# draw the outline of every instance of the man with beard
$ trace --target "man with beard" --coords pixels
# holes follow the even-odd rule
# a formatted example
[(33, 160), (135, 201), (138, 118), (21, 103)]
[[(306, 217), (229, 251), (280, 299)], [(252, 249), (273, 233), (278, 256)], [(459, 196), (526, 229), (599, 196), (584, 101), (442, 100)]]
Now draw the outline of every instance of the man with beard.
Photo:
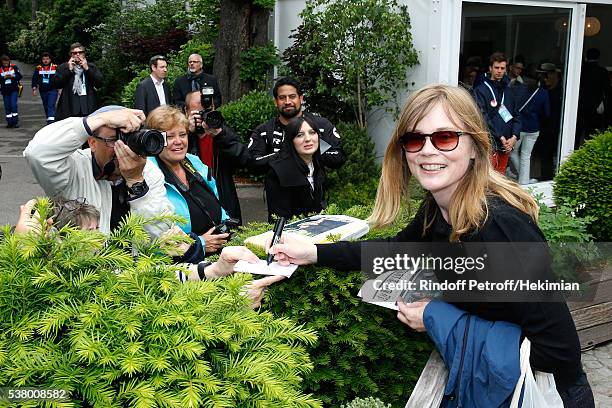
[(200, 91), (206, 94), (213, 94), (213, 100), (214, 108), (220, 108), (222, 101), (221, 92), (216, 77), (203, 72), (203, 60), (201, 55), (197, 54), (190, 54), (188, 61), (188, 73), (179, 77), (175, 80), (173, 91), (173, 96), (174, 104), (182, 109), (185, 105), (185, 100), (188, 93), (195, 91)]
[(252, 157), (251, 163), (254, 168), (263, 172), (268, 170), (268, 162), (276, 156), (283, 146), (285, 128), (290, 119), (297, 116), (306, 116), (311, 118), (318, 129), (321, 139), (320, 143), (321, 163), (326, 167), (334, 169), (340, 168), (346, 160), (346, 156), (343, 150), (339, 133), (333, 124), (325, 118), (301, 110), (304, 99), (303, 94), (297, 81), (291, 78), (286, 77), (278, 80), (274, 85), (273, 94), (279, 115), (258, 126), (251, 135), (248, 147)]
[[(173, 208), (167, 198), (162, 172), (143, 157), (136, 154), (122, 141), (118, 139), (119, 131), (127, 133), (139, 130), (146, 117), (142, 111), (115, 106), (106, 106), (86, 117), (73, 117), (52, 123), (38, 131), (23, 153), (37, 180), (48, 196), (61, 195), (68, 199), (84, 198), (90, 204), (96, 207), (100, 213), (99, 230), (107, 235), (120, 224), (125, 215), (132, 211), (146, 218), (150, 218), (157, 215), (173, 213)], [(171, 227), (164, 222), (146, 224), (145, 228), (151, 235), (156, 236)], [(81, 150), (81, 145), (88, 140), (90, 148)]]

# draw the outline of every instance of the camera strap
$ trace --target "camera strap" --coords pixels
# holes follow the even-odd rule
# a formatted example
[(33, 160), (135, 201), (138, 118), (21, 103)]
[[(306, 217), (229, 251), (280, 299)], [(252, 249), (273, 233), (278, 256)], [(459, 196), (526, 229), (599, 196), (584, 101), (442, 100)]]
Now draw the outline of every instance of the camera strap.
[[(206, 216), (212, 225), (214, 226), (218, 224), (214, 219), (200, 198), (191, 192), (189, 186), (184, 184), (175, 173), (166, 166), (161, 159), (158, 159), (158, 163), (167, 180), (171, 180), (171, 184), (175, 185), (183, 194), (187, 194)], [(186, 159), (180, 162), (186, 172), (193, 176), (196, 181), (205, 188), (205, 189), (214, 199), (219, 205), (221, 209), (222, 207), (215, 194), (203, 180), (202, 176), (198, 173), (190, 162)]]

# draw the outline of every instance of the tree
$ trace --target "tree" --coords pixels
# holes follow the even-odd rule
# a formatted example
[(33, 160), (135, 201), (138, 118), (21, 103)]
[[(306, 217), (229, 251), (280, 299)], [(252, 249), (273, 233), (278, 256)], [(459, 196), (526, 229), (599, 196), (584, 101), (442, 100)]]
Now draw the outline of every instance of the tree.
[(215, 44), (216, 50), (213, 73), (218, 79), (224, 101), (234, 100), (253, 89), (253, 83), (240, 80), (240, 71), (241, 53), (254, 47), (266, 47), (268, 40), (268, 22), (270, 11), (274, 5), (274, 0), (221, 0), (219, 36)]
[(413, 46), (410, 30), (410, 19), (406, 5), (399, 6), (397, 0), (310, 0), (301, 14), (303, 22), (295, 36), (300, 36), (300, 30), (304, 30), (309, 34), (304, 37), (305, 41), (295, 44), (286, 52), (301, 56), (301, 69), (316, 74), (316, 91), (334, 96), (352, 108), (356, 119), (360, 127), (367, 128), (366, 113), (379, 106), (398, 112), (397, 104), (389, 109), (388, 104), (395, 101), (399, 91), (407, 86), (407, 69), (418, 63), (417, 53)]

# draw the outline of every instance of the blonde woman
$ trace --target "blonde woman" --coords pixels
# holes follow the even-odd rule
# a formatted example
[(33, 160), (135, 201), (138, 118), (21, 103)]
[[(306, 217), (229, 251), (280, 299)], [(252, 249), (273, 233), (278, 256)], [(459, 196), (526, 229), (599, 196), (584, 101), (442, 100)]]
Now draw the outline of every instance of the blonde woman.
[[(490, 138), (481, 115), (473, 99), (464, 89), (441, 85), (430, 85), (416, 92), (409, 98), (386, 150), (375, 205), (368, 222), (377, 227), (386, 226), (393, 222), (399, 213), (402, 199), (407, 198), (409, 178), (414, 177), (428, 193), (414, 220), (388, 242), (544, 242), (545, 238), (537, 225), (538, 207), (535, 201), (516, 184), (494, 171), (489, 160), (491, 153)], [(520, 334), (531, 341), (531, 366), (536, 370), (553, 373), (557, 387), (566, 407), (594, 407), (592, 393), (581, 366), (579, 340), (566, 303), (519, 302), (513, 303), (470, 302), (453, 304), (462, 311), (490, 322), (509, 322), (520, 328)], [(361, 242), (339, 242), (334, 244), (312, 245), (287, 240), (269, 249), (280, 263), (317, 264), (341, 270), (358, 270), (361, 266)], [(398, 319), (415, 330), (425, 331), (423, 317), (434, 302), (425, 301), (408, 304), (398, 301)], [(430, 319), (444, 319), (433, 314)], [(500, 406), (507, 406), (502, 396)], [(463, 396), (470, 391), (459, 389)], [(478, 394), (467, 397), (478, 399)], [(511, 353), (519, 354), (517, 348)]]

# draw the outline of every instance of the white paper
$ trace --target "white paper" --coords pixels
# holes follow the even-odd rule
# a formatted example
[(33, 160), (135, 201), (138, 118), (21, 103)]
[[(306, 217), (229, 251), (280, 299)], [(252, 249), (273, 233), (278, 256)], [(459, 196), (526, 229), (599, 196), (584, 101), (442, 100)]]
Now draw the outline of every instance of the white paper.
[(265, 260), (261, 260), (257, 263), (251, 263), (241, 260), (236, 263), (234, 267), (235, 272), (251, 273), (252, 274), (272, 276), (277, 276), (281, 275), (289, 278), (294, 272), (297, 269), (298, 265), (291, 264), (287, 266), (283, 266), (273, 261), (269, 266)]

